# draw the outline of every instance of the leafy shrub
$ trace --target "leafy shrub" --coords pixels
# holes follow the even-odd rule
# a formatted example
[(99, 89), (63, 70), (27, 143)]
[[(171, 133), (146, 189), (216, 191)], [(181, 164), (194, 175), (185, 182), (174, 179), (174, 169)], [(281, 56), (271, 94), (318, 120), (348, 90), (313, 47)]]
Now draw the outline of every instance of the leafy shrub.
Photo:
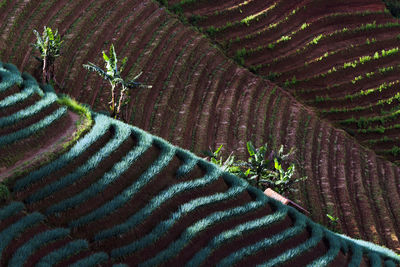
[(211, 162), (219, 166), (224, 170), (232, 173), (248, 181), (252, 185), (264, 190), (270, 188), (281, 194), (287, 193), (295, 190), (293, 186), (294, 184), (304, 180), (308, 177), (297, 178), (293, 177), (295, 173), (295, 164), (290, 162), (290, 157), (294, 152), (293, 147), (286, 155), (283, 151), (283, 144), (277, 152), (272, 150), (268, 154), (267, 144), (258, 148), (254, 147), (250, 140), (247, 144), (247, 149), (250, 156), (247, 161), (236, 160), (232, 154), (225, 160), (222, 159), (221, 152), (222, 145), (214, 152), (209, 152), (207, 155)]
[(398, 0), (383, 0), (383, 1), (390, 12), (394, 17), (399, 18), (400, 18), (400, 1)]
[(9, 199), (10, 195), (10, 192), (7, 186), (3, 184), (0, 184), (0, 203)]

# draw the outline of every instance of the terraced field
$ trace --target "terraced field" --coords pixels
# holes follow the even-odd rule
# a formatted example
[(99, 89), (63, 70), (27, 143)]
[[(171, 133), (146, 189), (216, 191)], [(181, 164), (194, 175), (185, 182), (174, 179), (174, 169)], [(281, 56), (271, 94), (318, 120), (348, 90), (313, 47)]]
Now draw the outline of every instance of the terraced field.
[[(8, 171), (15, 163), (6, 167), (8, 175), (0, 179), (11, 188), (12, 198), (0, 205), (0, 266), (9, 266), (150, 266), (170, 264), (196, 266), (230, 266), (234, 264), (244, 266), (259, 264), (274, 266), (278, 264), (285, 266), (324, 266), (328, 264), (360, 266), (395, 266), (400, 263), (400, 256), (385, 248), (334, 233), (315, 223), (294, 209), (269, 198), (243, 180), (223, 171), (214, 165), (192, 154), (142, 130), (92, 111), (87, 117), (92, 123), (86, 133), (75, 139), (68, 150), (59, 152), (38, 166), (26, 165), (24, 172)], [(48, 86), (44, 92), (29, 74), (20, 75), (14, 66), (0, 63), (1, 82), (0, 121), (5, 127), (0, 135), (0, 151), (11, 150), (24, 152), (27, 148), (19, 146), (28, 140), (40, 137), (40, 131), (45, 131), (48, 136), (56, 135), (58, 122), (70, 113), (72, 105), (65, 105)], [(54, 112), (43, 112), (54, 104)], [(36, 152), (36, 158), (46, 153), (47, 151)], [(81, 108), (80, 117), (87, 109)]]
[[(8, 1), (0, 7), (0, 59), (5, 62), (13, 62), (21, 69), (34, 73), (40, 65), (31, 55), (32, 51), (29, 45), (35, 40), (31, 29), (40, 29), (45, 25), (58, 28), (65, 40), (62, 55), (56, 65), (56, 78), (64, 87), (57, 92), (66, 93), (91, 106), (96, 110), (104, 110), (110, 94), (105, 84), (83, 70), (82, 65), (88, 61), (101, 65), (100, 52), (108, 48), (111, 41), (115, 44), (118, 55), (130, 57), (124, 75), (133, 75), (143, 70), (142, 82), (153, 85), (153, 89), (140, 89), (133, 96), (125, 112), (131, 123), (174, 144), (198, 153), (203, 150), (223, 144), (225, 149), (231, 149), (244, 158), (245, 142), (251, 139), (257, 146), (266, 142), (274, 147), (284, 144), (286, 148), (297, 147), (296, 157), (302, 165), (298, 175), (307, 175), (308, 179), (292, 197), (312, 213), (312, 220), (329, 225), (327, 213), (339, 217), (339, 229), (350, 236), (366, 239), (400, 252), (400, 186), (400, 169), (391, 162), (377, 156), (374, 151), (364, 148), (342, 130), (338, 130), (325, 120), (320, 120), (312, 110), (296, 101), (292, 96), (273, 83), (248, 71), (229, 59), (200, 34), (181, 23), (178, 19), (168, 14), (163, 7), (152, 1), (119, 1), (112, 5), (109, 1), (22, 1)], [(383, 9), (382, 3), (374, 1), (354, 1), (351, 11), (361, 12), (372, 11), (354, 18), (353, 28), (336, 23), (337, 27), (348, 27), (349, 31), (343, 31), (343, 39), (361, 24), (371, 23), (372, 17), (377, 20), (376, 25), (394, 21)], [(214, 1), (215, 10), (211, 10), (207, 1), (196, 7), (188, 2), (188, 14), (220, 10), (239, 1)], [(300, 52), (306, 55), (315, 51), (315, 58), (333, 41), (329, 36), (318, 40), (312, 50)], [(380, 42), (378, 37), (394, 33), (397, 26), (393, 26), (389, 32), (382, 26), (377, 26), (370, 32), (377, 41), (369, 40), (372, 45)], [(128, 140), (114, 156), (120, 159), (133, 145), (134, 140)], [(112, 130), (101, 140), (102, 144), (116, 145)], [(289, 60), (279, 68), (301, 65), (301, 56), (295, 61)], [(298, 75), (294, 84), (287, 85), (291, 88), (304, 84)], [(279, 77), (275, 80), (284, 87), (286, 80)], [(237, 50), (232, 42), (230, 50), (233, 57)], [(304, 29), (317, 31), (321, 24)], [(36, 205), (44, 213), (45, 208), (40, 201)], [(344, 42), (337, 42), (338, 48), (344, 48)], [(304, 2), (286, 1), (299, 6)], [(37, 193), (45, 200), (48, 193)], [(76, 193), (85, 185), (76, 185)], [(102, 174), (98, 173), (92, 177), (93, 181)], [(48, 183), (37, 184), (35, 190)], [(251, 55), (244, 57), (245, 65)], [(365, 140), (373, 140), (368, 133)], [(251, 20), (247, 30), (255, 21)], [(113, 167), (105, 164), (104, 169)], [(356, 82), (368, 81), (364, 78)], [(393, 54), (382, 59), (392, 58)], [(273, 61), (272, 53), (269, 59)]]
[(333, 1), (311, 0), (286, 1), (282, 0), (270, 1), (219, 1), (217, 5), (214, 1), (188, 1), (172, 0), (167, 2), (170, 9), (182, 15), (188, 20), (205, 32), (225, 50), (226, 54), (248, 68), (253, 72), (273, 81), (293, 94), (304, 103), (315, 108), (322, 118), (326, 118), (345, 130), (362, 144), (370, 148), (394, 162), (400, 162), (400, 151), (398, 107), (399, 98), (398, 89), (400, 23), (389, 14), (382, 1), (376, 0), (349, 1), (337, 0)]

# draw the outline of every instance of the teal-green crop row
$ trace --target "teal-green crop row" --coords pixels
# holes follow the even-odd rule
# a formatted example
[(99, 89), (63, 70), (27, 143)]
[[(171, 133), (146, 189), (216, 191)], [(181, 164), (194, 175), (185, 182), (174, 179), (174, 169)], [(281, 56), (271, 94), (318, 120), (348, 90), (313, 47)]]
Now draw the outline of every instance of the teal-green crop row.
[(20, 202), (11, 202), (10, 204), (0, 209), (0, 222), (22, 211), (24, 207), (24, 205)]
[[(72, 221), (70, 225), (76, 226), (84, 224), (96, 219), (100, 219), (120, 207), (130, 199), (146, 184), (158, 173), (168, 164), (174, 155), (175, 149), (164, 149), (158, 159), (138, 178), (138, 180), (128, 187), (122, 192), (110, 201), (103, 205), (97, 209), (82, 217), (74, 221)], [(150, 142), (150, 139), (144, 141), (146, 142)]]
[(112, 121), (108, 119), (103, 115), (98, 114), (93, 116), (94, 118), (94, 125), (90, 131), (83, 138), (79, 139), (75, 145), (67, 152), (59, 157), (55, 160), (48, 164), (43, 166), (37, 170), (30, 173), (26, 176), (20, 179), (18, 179), (13, 187), (13, 191), (21, 191), (27, 187), (31, 184), (40, 180), (56, 170), (62, 168), (85, 151), (85, 149), (95, 142), (109, 130)]
[(104, 174), (103, 177), (86, 189), (70, 198), (62, 201), (51, 206), (46, 210), (46, 214), (50, 214), (63, 211), (67, 209), (78, 205), (106, 189), (109, 184), (115, 181), (151, 146), (151, 139), (146, 135), (141, 134), (137, 132), (131, 133), (131, 129), (125, 128), (126, 135), (132, 134), (136, 136), (138, 143), (122, 160), (114, 165), (111, 170)]
[(25, 101), (30, 97), (33, 97), (35, 93), (36, 94), (43, 95), (43, 93), (34, 79), (28, 76), (26, 76), (23, 82), (22, 87), (23, 85), (23, 90), (20, 92), (11, 95), (7, 97), (0, 101), (0, 109), (4, 108), (9, 107), (18, 103)]
[[(37, 233), (19, 247), (14, 252), (9, 261), (7, 266), (25, 266), (29, 257), (45, 245), (57, 240), (67, 237), (70, 233), (70, 229), (60, 228), (56, 228)], [(18, 238), (21, 233), (38, 223), (43, 222), (45, 218), (42, 214), (36, 212), (24, 216), (0, 232), (0, 263), (2, 260), (2, 252), (4, 252), (10, 242)], [(89, 248), (89, 243), (85, 240), (80, 239), (71, 241), (62, 247), (50, 252), (45, 256), (41, 258), (35, 266), (42, 267), (52, 266), (62, 260)], [(71, 265), (83, 267), (90, 266), (95, 266), (108, 260), (108, 255), (102, 251), (91, 255), (78, 261)], [(20, 212), (25, 208), (23, 203), (19, 202), (12, 202), (0, 209), (0, 221)], [(122, 264), (121, 264), (115, 266), (127, 266)]]
[[(101, 240), (109, 237), (116, 236), (128, 231), (133, 228), (152, 214), (153, 211), (160, 207), (163, 203), (176, 196), (183, 192), (191, 190), (204, 185), (218, 178), (219, 177), (205, 177), (207, 178), (193, 180), (175, 184), (171, 186), (152, 198), (146, 206), (136, 213), (130, 217), (123, 223), (116, 225), (111, 228), (98, 233), (95, 237), (96, 240)], [(188, 161), (181, 166), (181, 168), (190, 171), (198, 161), (196, 159), (195, 162), (191, 161)], [(181, 173), (177, 173), (177, 177), (180, 177)]]
[(54, 264), (59, 262), (63, 259), (67, 258), (71, 256), (89, 248), (89, 243), (85, 240), (76, 240), (68, 243), (64, 246), (58, 249), (51, 252), (42, 258), (41, 259), (36, 265), (36, 267), (48, 267), (54, 265)]
[(320, 242), (323, 236), (323, 231), (321, 227), (315, 226), (311, 228), (311, 236), (308, 240), (294, 248), (288, 250), (284, 252), (280, 255), (262, 264), (264, 266), (276, 266), (295, 258), (296, 257), (314, 247)]
[[(299, 234), (305, 230), (306, 220), (297, 213), (289, 212), (288, 213), (294, 220), (294, 224), (292, 227), (288, 228), (282, 232), (261, 240), (251, 245), (242, 248), (238, 250), (233, 252), (229, 255), (220, 261), (217, 266), (231, 266), (240, 260), (250, 255), (253, 255), (261, 250), (265, 250), (281, 242)], [(193, 260), (197, 266), (201, 261), (201, 259), (197, 257), (201, 256), (196, 254)]]
[(16, 132), (6, 135), (0, 137), (0, 147), (6, 145), (10, 144), (14, 142), (30, 136), (42, 129), (43, 129), (49, 126), (55, 121), (65, 115), (67, 111), (67, 107), (61, 107), (55, 111), (38, 122)]
[[(361, 251), (360, 255), (363, 251), (370, 251), (374, 252), (378, 254), (382, 257), (384, 258), (388, 257), (397, 261), (400, 261), (400, 257), (397, 254), (390, 250), (372, 243), (361, 240), (351, 238), (342, 234), (335, 233), (331, 233), (333, 234), (342, 240), (343, 240), (342, 245), (342, 247), (346, 245), (343, 244), (345, 244), (349, 245), (353, 252), (356, 248)], [(361, 255), (360, 257), (360, 263), (361, 261)], [(330, 230), (325, 230), (328, 231)]]
[(338, 254), (340, 249), (341, 249), (341, 245), (340, 240), (339, 240), (332, 234), (326, 231), (325, 236), (329, 243), (329, 249), (327, 253), (319, 258), (312, 262), (309, 266), (325, 266), (329, 264), (337, 255)]
[(204, 262), (213, 252), (215, 250), (226, 242), (239, 237), (245, 233), (257, 229), (261, 227), (268, 226), (283, 219), (287, 214), (287, 208), (284, 206), (279, 206), (275, 212), (266, 216), (239, 225), (231, 229), (227, 230), (212, 238), (210, 242), (193, 257), (187, 265), (193, 266), (197, 266)]
[[(167, 248), (159, 253), (154, 258), (142, 264), (144, 266), (154, 266), (176, 255), (194, 238), (203, 231), (212, 226), (231, 217), (245, 214), (253, 210), (249, 207), (254, 203), (249, 203), (241, 207), (236, 207), (229, 210), (216, 212), (190, 226), (182, 233), (180, 237)], [(269, 224), (282, 220), (286, 216), (287, 210), (284, 206), (280, 206), (275, 213), (255, 220), (247, 222), (237, 226), (229, 231), (224, 232), (215, 237), (220, 241), (225, 242), (232, 238), (239, 236), (243, 233), (238, 231), (247, 232), (264, 226), (268, 223)], [(199, 266), (205, 258), (196, 257), (198, 258), (189, 261), (188, 265), (193, 266)], [(217, 247), (222, 243), (216, 243)], [(210, 252), (212, 248), (210, 246), (208, 252)], [(207, 256), (206, 252), (201, 256)]]
[(57, 95), (53, 93), (48, 93), (44, 95), (44, 97), (34, 104), (24, 109), (5, 117), (1, 117), (0, 120), (0, 127), (5, 127), (14, 124), (19, 120), (22, 120), (31, 116), (33, 116), (42, 110), (46, 108), (52, 104), (57, 100)]
[(27, 228), (39, 222), (44, 220), (44, 216), (41, 214), (37, 212), (24, 216), (24, 217), (15, 223), (11, 225), (7, 228), (0, 232), (0, 260), (2, 257), (2, 253), (9, 243), (14, 239), (22, 232)]
[[(173, 197), (185, 191), (198, 188), (209, 184), (218, 179), (220, 172), (211, 172), (213, 173), (208, 173), (203, 177), (198, 179), (176, 184), (168, 188), (151, 199), (147, 205), (135, 214), (130, 217), (123, 223), (115, 226), (109, 229), (107, 229), (97, 234), (95, 237), (96, 240), (101, 240), (113, 236), (119, 235), (124, 233), (128, 231), (133, 228), (140, 223), (140, 221), (150, 216), (153, 211), (160, 207), (163, 203), (167, 201)], [(188, 164), (192, 165), (192, 162), (188, 162)]]
[[(198, 198), (178, 206), (177, 211), (173, 212), (169, 218), (161, 222), (148, 234), (136, 241), (123, 247), (117, 248), (111, 251), (111, 257), (119, 257), (136, 251), (151, 243), (155, 242), (159, 239), (185, 215), (201, 207), (212, 204), (225, 201), (233, 198), (246, 190), (246, 185), (239, 180), (237, 180), (238, 183), (231, 186), (226, 192), (216, 193), (211, 195)], [(212, 225), (213, 222), (221, 221), (226, 218), (243, 214), (260, 207), (267, 202), (258, 200), (229, 210), (215, 213), (207, 217), (206, 219), (199, 222), (199, 227), (204, 227)], [(207, 175), (217, 177), (221, 174), (220, 170), (215, 168)]]
[(18, 85), (19, 86), (23, 83), (23, 79), (21, 76), (19, 71), (17, 69), (16, 71), (14, 70), (11, 71), (7, 69), (4, 69), (1, 65), (0, 70), (0, 92), (5, 91), (10, 88), (14, 85)]
[[(182, 231), (181, 235), (164, 249), (155, 251), (155, 256), (142, 263), (143, 267), (162, 263), (178, 255), (195, 238), (209, 229), (228, 220), (257, 211), (267, 206), (273, 206), (273, 213), (242, 223), (213, 236), (205, 246), (194, 253), (187, 266), (196, 266), (206, 263), (208, 258), (222, 245), (233, 241), (242, 234), (277, 223), (288, 216), (293, 220), (294, 225), (274, 235), (236, 250), (216, 264), (223, 266), (239, 264), (248, 257), (258, 255), (260, 251), (279, 245), (283, 241), (291, 239), (306, 231), (311, 232), (311, 237), (301, 244), (286, 251), (282, 250), (279, 255), (264, 262), (262, 266), (273, 266), (296, 261), (296, 257), (316, 247), (318, 243), (327, 240), (330, 247), (325, 255), (313, 260), (310, 266), (331, 264), (341, 250), (351, 254), (350, 266), (357, 266), (362, 262), (363, 256), (367, 256), (372, 264), (379, 265), (384, 262), (386, 266), (394, 266), (400, 262), (400, 258), (393, 252), (367, 242), (356, 240), (334, 233), (315, 223), (294, 209), (265, 196), (263, 192), (251, 186), (245, 181), (231, 174), (224, 172), (219, 168), (185, 150), (178, 148), (159, 138), (151, 135), (137, 128), (124, 124), (106, 116), (93, 113), (94, 125), (88, 133), (78, 140), (72, 148), (52, 162), (16, 181), (14, 191), (22, 190), (64, 166), (80, 155), (92, 144), (105, 134), (111, 127), (115, 128), (115, 135), (124, 140), (132, 134), (137, 138), (137, 144), (128, 153), (97, 181), (81, 192), (48, 208), (45, 213), (52, 214), (64, 211), (73, 206), (83, 205), (84, 202), (90, 204), (90, 199), (106, 191), (112, 183), (118, 183), (118, 179), (130, 168), (134, 167), (135, 162), (152, 145), (159, 147), (161, 151), (158, 157), (141, 176), (132, 178), (132, 184), (108, 202), (70, 223), (69, 228), (74, 228), (107, 216), (113, 221), (113, 212), (122, 207), (130, 200), (134, 200), (144, 187), (155, 179), (163, 179), (159, 174), (172, 160), (175, 155), (183, 161), (176, 174), (177, 181), (158, 192), (155, 192), (153, 198), (143, 207), (119, 224), (94, 234), (94, 242), (125, 235), (134, 229), (177, 195), (204, 187), (222, 178), (229, 187), (222, 192), (210, 192), (184, 203), (178, 203), (167, 218), (161, 221), (150, 231), (119, 247), (110, 247), (110, 256), (115, 260), (139, 251), (147, 246), (155, 245), (175, 226), (180, 223), (182, 218), (207, 206), (217, 205), (226, 201), (235, 200), (241, 193), (246, 192), (253, 197), (250, 201), (225, 210), (220, 210), (204, 216)], [(44, 219), (42, 214), (34, 213), (24, 217), (0, 233), (0, 240), (5, 241), (0, 243), (0, 251), (4, 251), (8, 243), (31, 225)], [(100, 161), (91, 157), (85, 164), (86, 170), (79, 167), (53, 184), (53, 188), (62, 189), (89, 172), (89, 168), (95, 167)], [(75, 266), (88, 266), (97, 264), (108, 260), (108, 254), (99, 253), (78, 261)], [(77, 250), (85, 248), (85, 241), (80, 240), (57, 250), (61, 254), (54, 254), (47, 262), (59, 261), (57, 257), (71, 252), (75, 244)], [(21, 204), (12, 203), (0, 210), (0, 217), (6, 218), (21, 211)], [(205, 170), (205, 176), (195, 179), (178, 180), (190, 173), (196, 165)], [(26, 90), (36, 82), (25, 75), (23, 83)], [(108, 153), (116, 139), (112, 138), (100, 151)], [(52, 193), (49, 187), (37, 195), (37, 200)], [(52, 91), (45, 88), (45, 97)]]
[(87, 267), (96, 266), (99, 264), (106, 262), (108, 259), (109, 258), (107, 254), (103, 252), (101, 252), (93, 254), (70, 265), (70, 267)]
[[(65, 176), (51, 183), (46, 185), (37, 191), (32, 194), (25, 200), (27, 203), (31, 203), (39, 201), (48, 196), (52, 194), (56, 194), (60, 190), (72, 184), (80, 178), (87, 174), (98, 166), (99, 163), (104, 160), (116, 149), (129, 137), (129, 131), (124, 127), (120, 127), (117, 125), (115, 125), (116, 132), (112, 139), (96, 153), (89, 158), (84, 164), (80, 166), (72, 172)], [(48, 214), (52, 212), (47, 212)]]
[(18, 248), (14, 253), (9, 262), (9, 266), (25, 266), (26, 262), (30, 255), (31, 255), (38, 249), (42, 246), (49, 242), (65, 237), (70, 233), (69, 229), (57, 228), (58, 229), (48, 230), (37, 234), (28, 241)]

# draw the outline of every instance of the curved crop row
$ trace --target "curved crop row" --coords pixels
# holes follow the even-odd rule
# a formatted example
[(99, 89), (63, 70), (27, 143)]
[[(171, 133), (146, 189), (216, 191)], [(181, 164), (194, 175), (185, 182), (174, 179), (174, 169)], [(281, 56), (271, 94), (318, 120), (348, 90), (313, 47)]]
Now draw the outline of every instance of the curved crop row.
[[(368, 84), (360, 84), (362, 79), (374, 76), (374, 82), (387, 83), (394, 81), (382, 76), (377, 81), (374, 74), (397, 68), (397, 54), (398, 24), (384, 8), (384, 4), (374, 0), (368, 1), (333, 1), (321, 8), (321, 0), (291, 2), (285, 1), (270, 2), (244, 1), (239, 4), (225, 6), (223, 10), (211, 11), (212, 2), (205, 1), (202, 6), (201, 17), (197, 11), (197, 7), (186, 1), (168, 3), (168, 7), (177, 12), (206, 32), (224, 48), (227, 54), (233, 57), (240, 63), (257, 73), (274, 80), (280, 85), (289, 89), (301, 100), (312, 106), (316, 106), (323, 115), (327, 103), (332, 109), (349, 105), (358, 108), (372, 99), (378, 102), (380, 95), (358, 98), (354, 100), (353, 95), (372, 91)], [(327, 117), (335, 122), (353, 118), (353, 110), (344, 108), (338, 119), (334, 112)], [(396, 91), (387, 91), (388, 102), (379, 102), (383, 110), (396, 94)], [(376, 143), (371, 147), (379, 153), (389, 147)], [(392, 145), (393, 152), (390, 159), (395, 161), (399, 154), (396, 151), (397, 144)], [(346, 91), (338, 92), (335, 87), (346, 85)], [(381, 116), (380, 111), (369, 113), (368, 116)], [(354, 135), (354, 130), (348, 128), (340, 123), (345, 130)], [(208, 2), (210, 6), (210, 13), (203, 11)], [(393, 124), (379, 126), (384, 129), (392, 127), (396, 122)], [(342, 42), (341, 37), (346, 35), (346, 42)], [(366, 141), (362, 144), (369, 146), (368, 137)], [(363, 37), (356, 37), (362, 31)], [(383, 132), (380, 138), (387, 137)], [(328, 44), (324, 39), (331, 39)]]
[[(2, 239), (1, 246), (0, 261), (2, 265), (19, 266), (36, 263), (36, 266), (49, 266), (57, 263), (60, 264), (66, 259), (81, 252), (89, 249), (89, 243), (84, 240), (72, 240), (67, 236), (71, 233), (69, 229), (61, 228), (52, 229), (44, 225), (44, 216), (38, 213), (27, 214), (23, 213), (24, 205), (20, 202), (12, 202), (0, 209), (0, 216), (2, 220), (0, 223), (0, 236)], [(104, 253), (99, 252), (78, 260), (74, 264), (74, 266), (91, 266), (108, 260), (108, 255)], [(17, 220), (9, 220), (14, 218)]]
[[(300, 173), (307, 175), (308, 179), (293, 197), (312, 212), (312, 219), (329, 224), (326, 213), (335, 214), (340, 218), (337, 227), (353, 237), (360, 237), (398, 249), (398, 223), (390, 216), (398, 207), (381, 204), (395, 197), (387, 194), (385, 189), (373, 199), (368, 196), (371, 189), (370, 180), (379, 181), (378, 172), (366, 173), (366, 169), (356, 167), (368, 165), (371, 156), (377, 163), (386, 162), (372, 154), (367, 157), (361, 156), (368, 151), (358, 145), (340, 131), (332, 130), (332, 126), (317, 119), (314, 113), (300, 105), (278, 87), (238, 67), (204, 39), (194, 55), (187, 57), (191, 50), (190, 46), (182, 54), (179, 45), (179, 33), (184, 32), (196, 47), (200, 35), (193, 31), (188, 31), (185, 26), (167, 14), (164, 9), (149, 1), (134, 2), (127, 13), (137, 15), (133, 21), (131, 27), (123, 27), (123, 21), (117, 25), (107, 25), (124, 50), (123, 56), (129, 55), (129, 74), (134, 75), (143, 69), (145, 84), (158, 84), (152, 90), (141, 89), (134, 92), (127, 110), (130, 122), (179, 145), (197, 152), (223, 143), (226, 154), (235, 149), (245, 158), (244, 142), (250, 140), (259, 145), (268, 142), (297, 148), (296, 156), (304, 159)], [(100, 55), (101, 50), (110, 47), (108, 42), (101, 47), (85, 45), (87, 35), (97, 30), (103, 31), (99, 17), (105, 17), (107, 12), (107, 1), (86, 1), (82, 10), (76, 9), (77, 1), (72, 1), (56, 8), (59, 15), (50, 26), (57, 28), (65, 35), (65, 51), (56, 67), (56, 76), (65, 81), (63, 92), (69, 91), (86, 103), (94, 103), (94, 109), (104, 109), (103, 103), (108, 102), (110, 93), (104, 88), (90, 83), (94, 78), (84, 73), (80, 74), (87, 79), (87, 87), (68, 78), (82, 71), (81, 64), (86, 63), (80, 55)], [(364, 34), (343, 29), (339, 32), (313, 40), (317, 36), (305, 37), (310, 44), (293, 57), (300, 58), (315, 50), (307, 61), (322, 57), (326, 53), (323, 47), (333, 44), (341, 48), (350, 40), (355, 40), (359, 43), (367, 43)], [(396, 25), (378, 24), (391, 20), (386, 13), (374, 11), (366, 17), (380, 16), (379, 22), (364, 25), (362, 31), (368, 30), (374, 37), (383, 36), (382, 31), (397, 30)], [(0, 27), (6, 28), (19, 18), (20, 12), (30, 8), (25, 5), (14, 6), (8, 1), (4, 8), (11, 11)], [(345, 169), (329, 166), (330, 154), (320, 152), (323, 147), (333, 149), (338, 141), (347, 152), (345, 156), (337, 151), (334, 162), (346, 165)], [(33, 71), (38, 65), (26, 52), (24, 58), (15, 62), (21, 68), (25, 67)], [(152, 101), (160, 88), (164, 90), (160, 97), (169, 96), (170, 100)], [(165, 83), (159, 76), (168, 77), (172, 61), (176, 70)], [(17, 60), (15, 53), (7, 49), (7, 57), (2, 53), (2, 61), (12, 57)], [(221, 8), (239, 1), (216, 1)], [(39, 29), (43, 26), (39, 20), (33, 19), (32, 28)], [(394, 171), (388, 174), (392, 180), (399, 169), (387, 163)], [(202, 11), (206, 15), (207, 0), (193, 5), (205, 7)], [(81, 192), (86, 185), (73, 186), (73, 192)], [(67, 158), (61, 156), (57, 164), (65, 166)], [(121, 186), (115, 184), (111, 192), (122, 192)], [(142, 113), (153, 119), (153, 124), (143, 119)], [(66, 222), (72, 210), (68, 209), (63, 215)], [(23, 40), (25, 46), (33, 41), (32, 37)], [(76, 218), (87, 211), (76, 210)], [(376, 5), (370, 0), (364, 9)], [(377, 209), (382, 209), (383, 217), (376, 214)], [(283, 57), (286, 67), (291, 58)], [(159, 106), (157, 113), (152, 113), (157, 102)], [(34, 180), (41, 181), (40, 176), (37, 172)], [(96, 207), (100, 207), (104, 200), (98, 200)], [(328, 197), (322, 196), (322, 185)], [(341, 175), (342, 179), (336, 180), (333, 175)], [(162, 51), (174, 51), (174, 55), (167, 54)], [(157, 153), (151, 150), (151, 157), (156, 157)], [(148, 166), (152, 163), (145, 160), (143, 165)], [(351, 203), (341, 203), (346, 199), (351, 199)], [(163, 123), (172, 119), (174, 124)], [(144, 12), (142, 17), (134, 12)], [(7, 35), (3, 33), (2, 38), (7, 39)], [(5, 47), (1, 46), (1, 51), (6, 51)], [(228, 100), (231, 106), (224, 105)], [(72, 65), (71, 71), (65, 71)], [(305, 65), (300, 60), (299, 66)], [(130, 179), (124, 178), (126, 184)], [(333, 42), (337, 37), (338, 43)], [(155, 54), (151, 51), (160, 51)]]
[[(31, 211), (45, 210), (45, 216), (37, 212), (26, 214), (21, 203), (12, 202), (0, 209), (0, 235), (3, 241), (0, 248), (8, 258), (2, 257), (2, 263), (22, 265), (26, 262), (44, 264), (48, 262), (76, 266), (90, 266), (120, 259), (131, 265), (141, 264), (151, 266), (163, 263), (185, 263), (197, 265), (219, 262), (222, 266), (234, 263), (246, 265), (253, 263), (272, 265), (298, 263), (302, 265), (311, 264), (345, 264), (347, 256), (356, 266), (367, 260), (378, 265), (384, 261), (391, 265), (400, 260), (393, 252), (373, 245), (342, 237), (313, 222), (308, 218), (295, 210), (265, 196), (262, 191), (252, 187), (246, 182), (185, 150), (176, 147), (160, 138), (106, 116), (93, 113), (94, 124), (90, 132), (80, 138), (75, 145), (61, 155), (14, 182), (12, 195), (28, 203)], [(281, 105), (281, 101), (290, 102), (280, 91), (270, 91), (273, 115), (278, 108), (287, 109), (291, 105)], [(246, 78), (240, 70), (231, 82), (241, 84)], [(290, 123), (279, 123), (278, 130), (269, 130), (270, 135), (275, 135)], [(238, 238), (245, 238), (246, 242), (238, 242)], [(324, 127), (335, 133), (335, 129)], [(378, 187), (374, 183), (370, 189)], [(376, 197), (377, 203), (383, 199)], [(382, 218), (386, 216), (382, 210)]]

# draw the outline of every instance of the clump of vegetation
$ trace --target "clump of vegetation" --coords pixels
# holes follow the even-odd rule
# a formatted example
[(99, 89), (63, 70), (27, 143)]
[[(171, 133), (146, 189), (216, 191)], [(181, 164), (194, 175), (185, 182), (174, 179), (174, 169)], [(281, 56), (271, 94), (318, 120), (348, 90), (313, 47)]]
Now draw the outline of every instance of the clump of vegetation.
[(10, 192), (7, 186), (3, 184), (0, 184), (0, 203), (6, 201), (10, 198)]
[(54, 75), (54, 63), (57, 57), (61, 56), (60, 55), (61, 46), (63, 42), (59, 34), (57, 29), (54, 33), (50, 27), (44, 26), (44, 30), (41, 36), (36, 30), (33, 31), (36, 36), (36, 43), (32, 44), (34, 48), (40, 52), (40, 57), (34, 57), (42, 63), (42, 83), (48, 83), (53, 80), (56, 82)]
[(400, 1), (398, 0), (383, 0), (383, 1), (390, 12), (394, 17), (399, 18), (400, 18)]
[[(141, 76), (142, 72), (141, 72), (132, 79), (127, 80), (123, 79), (121, 75), (126, 65), (127, 61), (127, 57), (123, 58), (121, 65), (118, 68), (118, 61), (114, 46), (112, 43), (110, 47), (109, 56), (103, 50), (103, 58), (105, 62), (105, 70), (90, 62), (87, 64), (83, 64), (83, 67), (90, 71), (95, 72), (99, 75), (104, 79), (110, 83), (111, 87), (111, 99), (109, 103), (109, 108), (111, 116), (115, 118), (121, 118), (120, 115), (122, 106), (128, 104), (129, 100), (128, 98), (131, 89), (140, 88), (138, 87), (149, 88), (153, 86), (145, 85), (136, 80)], [(119, 91), (119, 98), (117, 102), (117, 99)]]
[(295, 164), (290, 162), (290, 157), (294, 152), (293, 148), (286, 155), (284, 152), (283, 144), (277, 152), (273, 150), (268, 151), (267, 144), (256, 149), (250, 140), (247, 144), (247, 150), (249, 154), (248, 161), (236, 160), (232, 152), (227, 159), (223, 160), (221, 153), (222, 144), (216, 151), (207, 153), (208, 158), (211, 162), (220, 166), (224, 170), (232, 173), (248, 181), (252, 185), (264, 190), (270, 188), (283, 195), (296, 190), (293, 185), (301, 181), (304, 181), (308, 177), (294, 178), (295, 170)]

